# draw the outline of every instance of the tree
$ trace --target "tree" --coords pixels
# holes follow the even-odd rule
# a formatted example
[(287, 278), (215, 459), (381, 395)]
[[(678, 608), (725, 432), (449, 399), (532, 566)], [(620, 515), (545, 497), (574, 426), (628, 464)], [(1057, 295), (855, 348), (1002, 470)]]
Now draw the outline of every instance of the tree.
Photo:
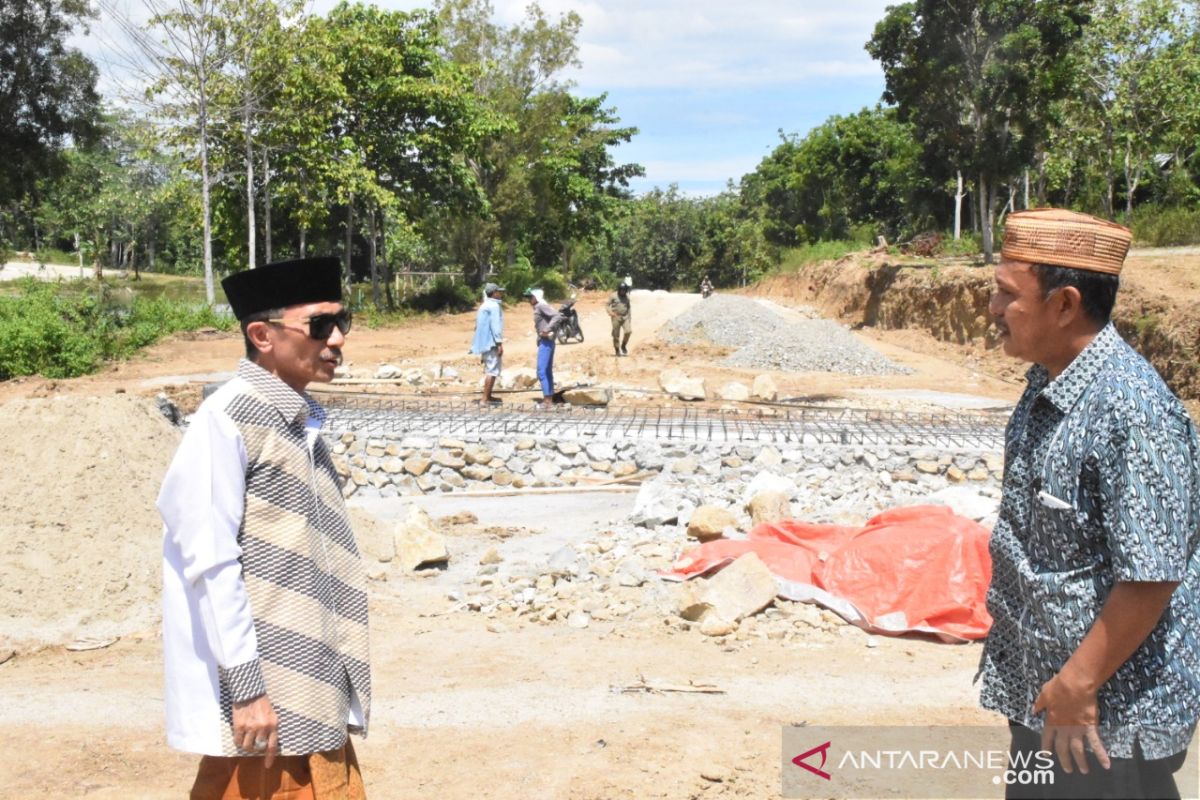
[(218, 0), (142, 0), (153, 14), (151, 23), (162, 38), (157, 41), (128, 19), (118, 19), (126, 34), (134, 41), (145, 60), (144, 75), (154, 80), (147, 94), (160, 100), (159, 111), (177, 123), (181, 139), (193, 147), (200, 171), (203, 267), (207, 302), (211, 305), (216, 302), (213, 270), (211, 189), (215, 181), (210, 156), (213, 122), (222, 120), (224, 112), (214, 102), (219, 76), (232, 57)]
[(85, 0), (5, 0), (0, 5), (0, 152), (4, 152), (5, 166), (0, 172), (0, 209), (36, 193), (37, 182), (62, 170), (64, 148), (72, 144), (84, 146), (96, 139), (100, 100), (96, 91), (97, 70), (90, 60), (65, 44), (74, 26), (93, 16)]
[(986, 263), (993, 258), (992, 231), (998, 188), (1031, 164), (1036, 148), (1045, 138), (1050, 104), (1070, 90), (1070, 51), (1088, 19), (1088, 0), (1060, 0), (1056, 2), (1028, 2), (1024, 0), (918, 0), (889, 8), (866, 47), (881, 64), (886, 80), (885, 102), (896, 103), (901, 121), (911, 122), (925, 153), (925, 164), (937, 180), (950, 180), (959, 169), (975, 177)]
[(1200, 60), (1194, 42), (1189, 42), (1190, 15), (1178, 0), (1096, 0), (1092, 20), (1081, 41), (1072, 102), (1066, 104), (1062, 138), (1071, 145), (1081, 145), (1090, 140), (1104, 178), (1103, 211), (1111, 218), (1115, 218), (1117, 177), (1123, 177), (1126, 215), (1132, 214), (1136, 193), (1146, 173), (1155, 169), (1155, 155), (1173, 150), (1173, 144), (1188, 140), (1187, 122), (1198, 100), (1196, 83), (1200, 78)]
[(557, 264), (569, 271), (573, 244), (597, 234), (611, 221), (615, 204), (628, 195), (628, 178), (644, 173), (639, 164), (616, 165), (610, 149), (635, 136), (636, 128), (620, 126), (614, 109), (604, 107), (605, 97), (577, 98), (571, 94), (572, 83), (559, 77), (564, 69), (578, 65), (576, 40), (582, 19), (572, 11), (551, 21), (536, 3), (529, 6), (523, 21), (507, 29), (492, 23), (493, 9), (488, 0), (444, 0), (435, 8), (449, 56), (471, 70), (476, 92), (501, 123), (466, 160), (487, 199), (486, 213), (441, 215), (431, 221), (433, 230), (448, 230), (447, 245), (467, 270), (469, 281), (479, 283), (494, 259), (501, 258), (510, 267), (521, 254), (541, 269)]
[(849, 238), (856, 226), (870, 226), (891, 237), (925, 228), (932, 216), (936, 189), (921, 167), (921, 151), (910, 124), (899, 121), (896, 109), (874, 108), (847, 116), (833, 116), (801, 138), (788, 136), (741, 184), (745, 204), (761, 210), (766, 237), (776, 244), (789, 246), (821, 240)]

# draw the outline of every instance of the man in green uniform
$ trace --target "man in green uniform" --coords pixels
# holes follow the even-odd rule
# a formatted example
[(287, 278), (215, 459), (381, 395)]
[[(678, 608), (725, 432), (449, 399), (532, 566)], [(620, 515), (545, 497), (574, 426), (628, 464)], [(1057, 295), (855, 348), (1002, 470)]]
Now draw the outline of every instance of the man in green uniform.
[(626, 276), (619, 285), (616, 293), (609, 300), (607, 306), (608, 313), (612, 320), (612, 334), (615, 356), (628, 356), (627, 347), (631, 334), (631, 305), (629, 293), (632, 283), (630, 276)]

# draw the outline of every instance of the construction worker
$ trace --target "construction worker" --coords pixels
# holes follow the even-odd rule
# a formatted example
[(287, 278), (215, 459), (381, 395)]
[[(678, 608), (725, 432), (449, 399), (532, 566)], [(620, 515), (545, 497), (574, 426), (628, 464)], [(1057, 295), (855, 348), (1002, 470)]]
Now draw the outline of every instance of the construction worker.
[(540, 407), (546, 410), (552, 409), (554, 392), (553, 367), (557, 330), (561, 317), (555, 309), (544, 301), (543, 289), (538, 288), (525, 290), (523, 295), (528, 301), (533, 312), (533, 318), (538, 345), (537, 354), (537, 375), (542, 389), (543, 397)]
[(615, 356), (628, 356), (627, 347), (631, 334), (631, 304), (629, 294), (632, 283), (631, 276), (626, 276), (618, 286), (616, 292), (609, 300), (607, 306), (608, 313), (612, 320), (612, 334)]
[(477, 313), (476, 328), (470, 351), (471, 353), (480, 355), (484, 368), (483, 396), (480, 403), (487, 405), (499, 405), (501, 401), (492, 396), (494, 385), (500, 374), (503, 352), (503, 312), (501, 300), (505, 289), (490, 281), (484, 288), (484, 299)]

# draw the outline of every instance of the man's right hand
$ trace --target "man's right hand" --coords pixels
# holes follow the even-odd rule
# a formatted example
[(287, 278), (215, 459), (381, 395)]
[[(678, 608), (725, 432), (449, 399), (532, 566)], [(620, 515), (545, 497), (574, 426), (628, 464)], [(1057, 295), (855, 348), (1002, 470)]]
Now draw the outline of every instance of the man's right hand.
[(501, 343), (497, 343), (496, 348), (498, 357), (499, 356), (503, 356), (503, 344)]
[[(232, 716), (233, 737), (234, 745), (245, 752), (264, 753), (265, 757), (264, 767), (270, 769), (279, 751), (278, 734), (278, 719), (268, 698), (265, 694), (251, 700), (234, 704)], [(265, 742), (265, 746), (258, 746), (258, 742)]]

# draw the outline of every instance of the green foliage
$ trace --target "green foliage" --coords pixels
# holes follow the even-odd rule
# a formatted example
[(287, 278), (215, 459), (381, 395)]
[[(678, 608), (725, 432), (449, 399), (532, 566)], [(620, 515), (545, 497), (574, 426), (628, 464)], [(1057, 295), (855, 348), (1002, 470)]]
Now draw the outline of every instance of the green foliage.
[(478, 292), (460, 281), (456, 282), (447, 276), (439, 276), (427, 290), (408, 299), (406, 305), (413, 310), (427, 312), (447, 311), (460, 312), (469, 310), (477, 306), (481, 298)]
[(964, 232), (960, 239), (956, 240), (949, 236), (942, 237), (937, 250), (937, 255), (941, 255), (953, 257), (978, 256), (982, 251), (980, 236), (972, 232)]
[(97, 69), (91, 61), (66, 43), (77, 24), (95, 15), (85, 0), (6, 0), (0, 7), (0, 90), (0, 152), (4, 153), (5, 165), (0, 172), (0, 208), (34, 193), (36, 182), (59, 171), (62, 150), (68, 141), (86, 143), (94, 137), (99, 101), (96, 89)]
[(787, 249), (783, 251), (778, 271), (785, 272), (794, 272), (811, 265), (839, 259), (851, 253), (865, 250), (864, 242), (848, 240), (832, 240), (817, 242)]
[(354, 327), (375, 330), (398, 326), (410, 321), (421, 313), (405, 307), (394, 310), (380, 310), (369, 304), (364, 306), (359, 310), (355, 311), (354, 318)]
[[(913, 131), (922, 147), (924, 171), (939, 179), (951, 179), (958, 170), (976, 180), (981, 216), (991, 220), (1001, 186), (1029, 164), (1046, 137), (1053, 102), (1070, 92), (1071, 50), (1089, 17), (1090, 0), (1059, 0), (1055, 2), (1029, 2), (1025, 0), (966, 0), (952, 4), (936, 0), (917, 0), (889, 7), (885, 18), (878, 23), (866, 49), (881, 64), (886, 82), (885, 101), (896, 104), (900, 120), (913, 123)], [(985, 259), (992, 258), (992, 239), (985, 223)]]
[(1134, 321), (1134, 325), (1137, 335), (1140, 339), (1156, 331), (1161, 322), (1161, 317), (1157, 314), (1150, 312), (1142, 315)]
[(162, 298), (136, 298), (124, 305), (103, 292), (97, 293), (89, 285), (55, 284), (26, 279), (18, 283), (18, 293), (14, 296), (0, 296), (0, 335), (6, 343), (0, 354), (0, 379), (33, 374), (54, 378), (74, 377), (94, 371), (105, 360), (123, 358), (171, 333), (203, 327), (230, 329), (235, 325), (232, 318), (215, 314), (207, 305), (174, 301)]
[(1174, 207), (1165, 207), (1154, 205), (1145, 205), (1135, 209), (1131, 218), (1125, 220), (1125, 224), (1130, 225), (1134, 233), (1134, 238), (1137, 243), (1144, 246), (1175, 246), (1200, 244), (1200, 208)]
[(834, 116), (802, 137), (787, 137), (741, 184), (744, 203), (762, 208), (764, 236), (773, 243), (785, 247), (822, 240), (855, 239), (872, 242), (876, 231), (895, 239), (925, 228), (940, 193), (926, 176), (920, 161), (921, 150), (911, 125), (900, 121), (895, 109), (874, 108), (846, 117)]

